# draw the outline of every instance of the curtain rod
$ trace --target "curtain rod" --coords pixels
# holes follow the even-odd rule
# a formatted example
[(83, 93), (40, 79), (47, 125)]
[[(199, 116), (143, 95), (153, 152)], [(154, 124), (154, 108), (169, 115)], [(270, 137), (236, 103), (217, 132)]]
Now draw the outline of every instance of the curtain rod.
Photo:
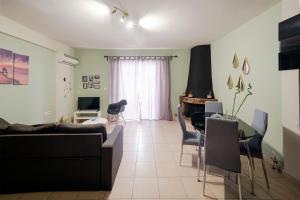
[(173, 58), (178, 58), (178, 56), (176, 55), (174, 56), (105, 56), (103, 57), (107, 59), (107, 60), (111, 58), (114, 59), (114, 58), (117, 59), (122, 59), (127, 60), (125, 59), (131, 60), (146, 59), (151, 59), (166, 58), (172, 59)]

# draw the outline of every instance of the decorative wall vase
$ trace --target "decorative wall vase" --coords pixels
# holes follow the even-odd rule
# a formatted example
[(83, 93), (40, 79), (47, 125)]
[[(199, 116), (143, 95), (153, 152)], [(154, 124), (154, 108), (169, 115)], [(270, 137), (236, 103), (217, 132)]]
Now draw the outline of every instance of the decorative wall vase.
[(229, 89), (232, 89), (233, 87), (233, 81), (231, 76), (230, 74), (227, 81), (227, 85)]
[(242, 78), (242, 75), (240, 75), (238, 81), (237, 85), (236, 86), (236, 87), (238, 91), (239, 92), (243, 92), (244, 90), (244, 82)]
[[(232, 110), (230, 118), (235, 119), (241, 108), (245, 102), (248, 97), (252, 94), (251, 89), (252, 91), (252, 87), (250, 83), (248, 84), (247, 93), (239, 106), (236, 112), (235, 111), (235, 107), (237, 96), (242, 93), (245, 89), (245, 87), (243, 79), (242, 74), (248, 75), (250, 72), (250, 66), (248, 61), (245, 57), (242, 68), (242, 73), (239, 77), (238, 80), (237, 84), (235, 88), (236, 89), (234, 95)], [(239, 61), (236, 53), (235, 52), (234, 57), (232, 62), (234, 70), (235, 69), (238, 68), (239, 64)], [(230, 75), (227, 80), (227, 85), (230, 90), (232, 89), (234, 84), (232, 79), (231, 75)]]
[(234, 57), (232, 63), (233, 64), (233, 68), (238, 68), (239, 64), (239, 61), (236, 53), (235, 52)]
[(248, 61), (247, 58), (245, 58), (243, 63), (242, 70), (245, 75), (248, 75), (250, 72), (250, 66)]

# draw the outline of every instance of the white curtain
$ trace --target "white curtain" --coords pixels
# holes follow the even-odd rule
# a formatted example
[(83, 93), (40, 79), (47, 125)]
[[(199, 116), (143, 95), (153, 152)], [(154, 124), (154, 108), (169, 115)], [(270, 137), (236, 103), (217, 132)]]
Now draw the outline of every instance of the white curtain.
[(167, 120), (171, 120), (170, 97), (170, 63), (168, 57), (163, 59), (144, 59), (134, 60), (110, 59), (111, 67), (110, 76), (110, 88), (109, 103), (115, 103), (122, 99), (126, 99), (128, 103), (125, 110), (124, 115), (125, 119), (137, 120), (144, 119), (157, 120), (162, 119)]

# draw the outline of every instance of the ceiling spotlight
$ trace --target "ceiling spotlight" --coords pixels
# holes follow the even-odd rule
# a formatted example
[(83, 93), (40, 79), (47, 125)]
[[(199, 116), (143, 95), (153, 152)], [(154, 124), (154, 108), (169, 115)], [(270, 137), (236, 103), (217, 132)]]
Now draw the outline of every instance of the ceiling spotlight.
[(123, 15), (120, 19), (120, 22), (124, 23), (126, 19), (125, 15), (124, 17)]
[(129, 21), (128, 20), (129, 15), (127, 11), (123, 10), (116, 6), (114, 6), (111, 13), (114, 14), (120, 13), (121, 14), (120, 21), (122, 23), (127, 22), (126, 24), (126, 28), (130, 29), (138, 27), (137, 26), (137, 24), (133, 23), (135, 22)]

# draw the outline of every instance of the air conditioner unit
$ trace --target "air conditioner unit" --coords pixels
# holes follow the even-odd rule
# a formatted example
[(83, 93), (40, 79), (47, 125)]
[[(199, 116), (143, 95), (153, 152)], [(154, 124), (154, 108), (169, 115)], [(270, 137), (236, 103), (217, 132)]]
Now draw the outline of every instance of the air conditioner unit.
[(59, 56), (59, 58), (57, 60), (58, 63), (64, 64), (72, 66), (75, 66), (79, 64), (79, 60), (76, 58), (66, 54), (61, 55), (63, 56)]

